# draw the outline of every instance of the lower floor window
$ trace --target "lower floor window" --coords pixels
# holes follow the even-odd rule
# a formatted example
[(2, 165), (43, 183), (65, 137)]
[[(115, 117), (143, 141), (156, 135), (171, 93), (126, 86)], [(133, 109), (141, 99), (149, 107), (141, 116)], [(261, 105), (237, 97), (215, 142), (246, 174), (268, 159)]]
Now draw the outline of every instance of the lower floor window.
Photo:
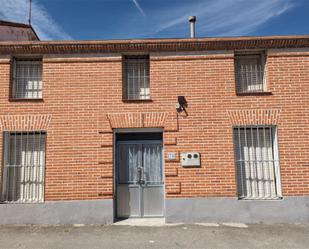
[(6, 202), (27, 202), (32, 203), (44, 201), (44, 179), (45, 157), (45, 150), (46, 136), (45, 132), (4, 132), (4, 145), (2, 177), (1, 201)]
[(239, 198), (244, 199), (273, 199), (281, 197), (279, 162), (277, 140), (277, 131), (275, 126), (251, 126), (247, 127), (234, 127), (234, 141), (236, 165), (237, 185)]

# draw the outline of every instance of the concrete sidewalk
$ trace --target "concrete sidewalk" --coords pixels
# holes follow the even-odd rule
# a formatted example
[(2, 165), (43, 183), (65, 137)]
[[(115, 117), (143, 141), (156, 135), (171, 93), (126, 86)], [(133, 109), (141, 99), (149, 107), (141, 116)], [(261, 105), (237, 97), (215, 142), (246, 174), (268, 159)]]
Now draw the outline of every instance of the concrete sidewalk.
[(89, 248), (93, 249), (102, 248), (130, 248), (134, 249), (145, 248), (226, 248), (278, 248), (282, 249), (287, 248), (309, 248), (309, 224), (304, 225), (257, 225), (231, 224), (196, 224), (192, 225), (185, 225), (153, 227), (117, 226), (112, 225), (106, 226), (55, 226), (51, 227), (37, 226), (0, 226), (0, 249), (64, 249)]

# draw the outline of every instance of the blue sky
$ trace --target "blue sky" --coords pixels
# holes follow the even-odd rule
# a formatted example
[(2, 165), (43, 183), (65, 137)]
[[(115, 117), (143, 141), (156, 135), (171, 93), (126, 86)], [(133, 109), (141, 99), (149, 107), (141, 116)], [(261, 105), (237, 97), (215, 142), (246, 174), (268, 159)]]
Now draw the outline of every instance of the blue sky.
[[(180, 37), (188, 37), (189, 31), (187, 17), (191, 15), (197, 15), (197, 37), (258, 35), (276, 35), (309, 34), (309, 0), (33, 0), (33, 14), (32, 23), (42, 40), (89, 40), (112, 39), (155, 38), (165, 37), (169, 38)], [(0, 19), (27, 23), (28, 0), (0, 0)]]

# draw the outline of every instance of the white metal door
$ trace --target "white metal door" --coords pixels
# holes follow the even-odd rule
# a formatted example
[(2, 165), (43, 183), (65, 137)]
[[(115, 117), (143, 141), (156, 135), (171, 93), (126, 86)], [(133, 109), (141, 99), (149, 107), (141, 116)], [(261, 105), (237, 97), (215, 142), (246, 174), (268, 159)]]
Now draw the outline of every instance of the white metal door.
[(162, 149), (162, 145), (161, 141), (122, 141), (117, 143), (117, 205), (117, 217), (160, 217), (164, 215), (164, 189), (163, 172)]

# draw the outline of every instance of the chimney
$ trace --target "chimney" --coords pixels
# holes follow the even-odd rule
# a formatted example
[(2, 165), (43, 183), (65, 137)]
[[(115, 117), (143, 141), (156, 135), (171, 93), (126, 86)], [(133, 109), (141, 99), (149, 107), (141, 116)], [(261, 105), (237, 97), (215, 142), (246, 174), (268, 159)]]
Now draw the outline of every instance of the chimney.
[(191, 38), (195, 38), (195, 28), (196, 16), (189, 16), (188, 21), (189, 19), (190, 25), (190, 36)]

